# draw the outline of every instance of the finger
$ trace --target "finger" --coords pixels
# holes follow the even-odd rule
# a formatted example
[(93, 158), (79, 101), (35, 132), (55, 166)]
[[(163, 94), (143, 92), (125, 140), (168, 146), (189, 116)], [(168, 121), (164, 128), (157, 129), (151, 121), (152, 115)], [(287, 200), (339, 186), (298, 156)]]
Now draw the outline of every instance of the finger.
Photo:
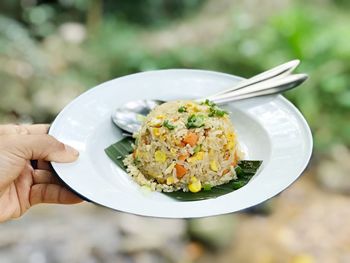
[(38, 160), (37, 163), (37, 169), (42, 170), (44, 170), (51, 171), (51, 167), (49, 163), (45, 161), (41, 160)]
[(41, 160), (59, 162), (71, 162), (76, 160), (79, 154), (79, 152), (71, 147), (60, 142), (50, 135), (45, 134), (43, 135), (7, 135), (2, 137), (2, 141), (0, 144), (5, 150), (21, 158), (29, 160)]
[(49, 124), (45, 124), (25, 125), (16, 125), (10, 124), (8, 125), (0, 125), (0, 135), (12, 135), (16, 134), (20, 135), (37, 134), (47, 134), (50, 126)]
[(32, 206), (36, 204), (43, 203), (69, 204), (73, 204), (77, 203), (82, 202), (82, 199), (81, 199), (77, 196), (62, 186), (54, 184), (37, 184), (32, 186), (30, 194), (30, 203)]
[(36, 169), (38, 170), (34, 170), (33, 175), (33, 183), (36, 184), (55, 184), (62, 185), (61, 181), (56, 177), (49, 171), (45, 170), (40, 170)]

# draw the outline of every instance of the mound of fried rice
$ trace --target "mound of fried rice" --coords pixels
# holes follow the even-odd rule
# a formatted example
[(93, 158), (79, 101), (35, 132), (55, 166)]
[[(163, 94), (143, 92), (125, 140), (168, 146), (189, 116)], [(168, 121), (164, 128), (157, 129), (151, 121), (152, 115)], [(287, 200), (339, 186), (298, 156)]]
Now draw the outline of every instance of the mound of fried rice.
[(133, 153), (126, 157), (124, 161), (128, 172), (139, 185), (148, 187), (154, 191), (173, 192), (181, 189), (185, 191), (198, 192), (204, 189), (207, 190), (214, 186), (222, 184), (236, 178), (235, 167), (242, 156), (238, 146), (236, 134), (228, 113), (209, 101), (198, 103), (191, 101), (171, 101), (158, 106), (148, 114), (139, 132), (133, 135), (136, 139)]

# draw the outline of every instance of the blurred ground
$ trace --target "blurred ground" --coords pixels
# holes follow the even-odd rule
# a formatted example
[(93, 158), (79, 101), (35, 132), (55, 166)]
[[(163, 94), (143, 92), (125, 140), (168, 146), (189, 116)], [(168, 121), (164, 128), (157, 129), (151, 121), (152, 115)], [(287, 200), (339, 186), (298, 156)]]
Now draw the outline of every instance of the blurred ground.
[(31, 262), (36, 263), (55, 262), (133, 262), (137, 263), (152, 262), (194, 262), (207, 263), (215, 261), (219, 263), (235, 262), (258, 263), (345, 263), (350, 261), (350, 229), (348, 225), (350, 218), (350, 197), (319, 189), (313, 171), (307, 171), (300, 179), (279, 196), (262, 205), (255, 213), (245, 212), (217, 217), (189, 220), (171, 220), (147, 218), (116, 212), (87, 203), (74, 206), (41, 205), (36, 207), (21, 219), (0, 225), (0, 263)]
[(261, 262), (265, 263), (280, 262), (291, 262), (295, 263), (314, 262), (326, 263), (339, 262), (349, 262), (350, 258), (350, 231), (348, 224), (350, 217), (350, 199), (346, 196), (321, 190), (317, 186), (313, 180), (311, 174), (307, 173), (290, 188), (273, 201), (274, 205), (273, 212), (268, 216), (242, 216), (240, 219), (241, 224), (237, 229), (235, 239), (230, 248), (230, 252), (218, 260), (218, 262), (229, 262), (228, 258), (234, 258), (236, 262)]
[(38, 263), (55, 262), (119, 262), (124, 263), (171, 262), (188, 263), (192, 262), (245, 263), (350, 263), (350, 182), (349, 177), (350, 165), (350, 57), (349, 2), (344, 0), (314, 0), (310, 1), (292, 0), (251, 1), (229, 0), (185, 1), (157, 0), (114, 1), (110, 0), (42, 0), (0, 1), (0, 123), (19, 122), (51, 122), (58, 112), (75, 97), (94, 85), (116, 77), (140, 71), (167, 68), (195, 68), (215, 70), (245, 76), (250, 76), (277, 64), (295, 58), (303, 60), (299, 70), (310, 74), (310, 78), (303, 88), (285, 94), (303, 113), (312, 128), (315, 143), (312, 164), (302, 177), (285, 192), (260, 206), (241, 213), (197, 220), (165, 220), (139, 217), (111, 211), (88, 203), (67, 207), (48, 205), (37, 206), (22, 218), (0, 225), (0, 263), (34, 262)]

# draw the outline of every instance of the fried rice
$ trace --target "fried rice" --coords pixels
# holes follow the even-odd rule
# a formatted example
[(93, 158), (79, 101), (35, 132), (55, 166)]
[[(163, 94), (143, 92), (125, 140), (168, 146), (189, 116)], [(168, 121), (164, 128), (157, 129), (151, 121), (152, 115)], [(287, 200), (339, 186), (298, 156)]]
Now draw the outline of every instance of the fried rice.
[(236, 134), (228, 113), (209, 101), (198, 103), (191, 101), (171, 101), (158, 106), (151, 111), (146, 118), (140, 130), (134, 136), (136, 140), (133, 153), (126, 157), (124, 161), (128, 172), (139, 185), (148, 187), (152, 190), (170, 192), (179, 190), (197, 192), (203, 189), (209, 189), (214, 186), (226, 183), (231, 180), (236, 178), (235, 167), (243, 155), (238, 146)]

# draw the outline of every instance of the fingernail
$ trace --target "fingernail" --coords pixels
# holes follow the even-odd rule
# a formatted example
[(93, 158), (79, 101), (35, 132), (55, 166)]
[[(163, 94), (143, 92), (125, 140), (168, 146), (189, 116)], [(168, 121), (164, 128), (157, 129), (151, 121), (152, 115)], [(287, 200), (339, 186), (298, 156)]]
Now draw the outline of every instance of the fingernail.
[(78, 150), (75, 149), (68, 145), (65, 145), (66, 151), (72, 154), (73, 155), (78, 156), (79, 154)]

